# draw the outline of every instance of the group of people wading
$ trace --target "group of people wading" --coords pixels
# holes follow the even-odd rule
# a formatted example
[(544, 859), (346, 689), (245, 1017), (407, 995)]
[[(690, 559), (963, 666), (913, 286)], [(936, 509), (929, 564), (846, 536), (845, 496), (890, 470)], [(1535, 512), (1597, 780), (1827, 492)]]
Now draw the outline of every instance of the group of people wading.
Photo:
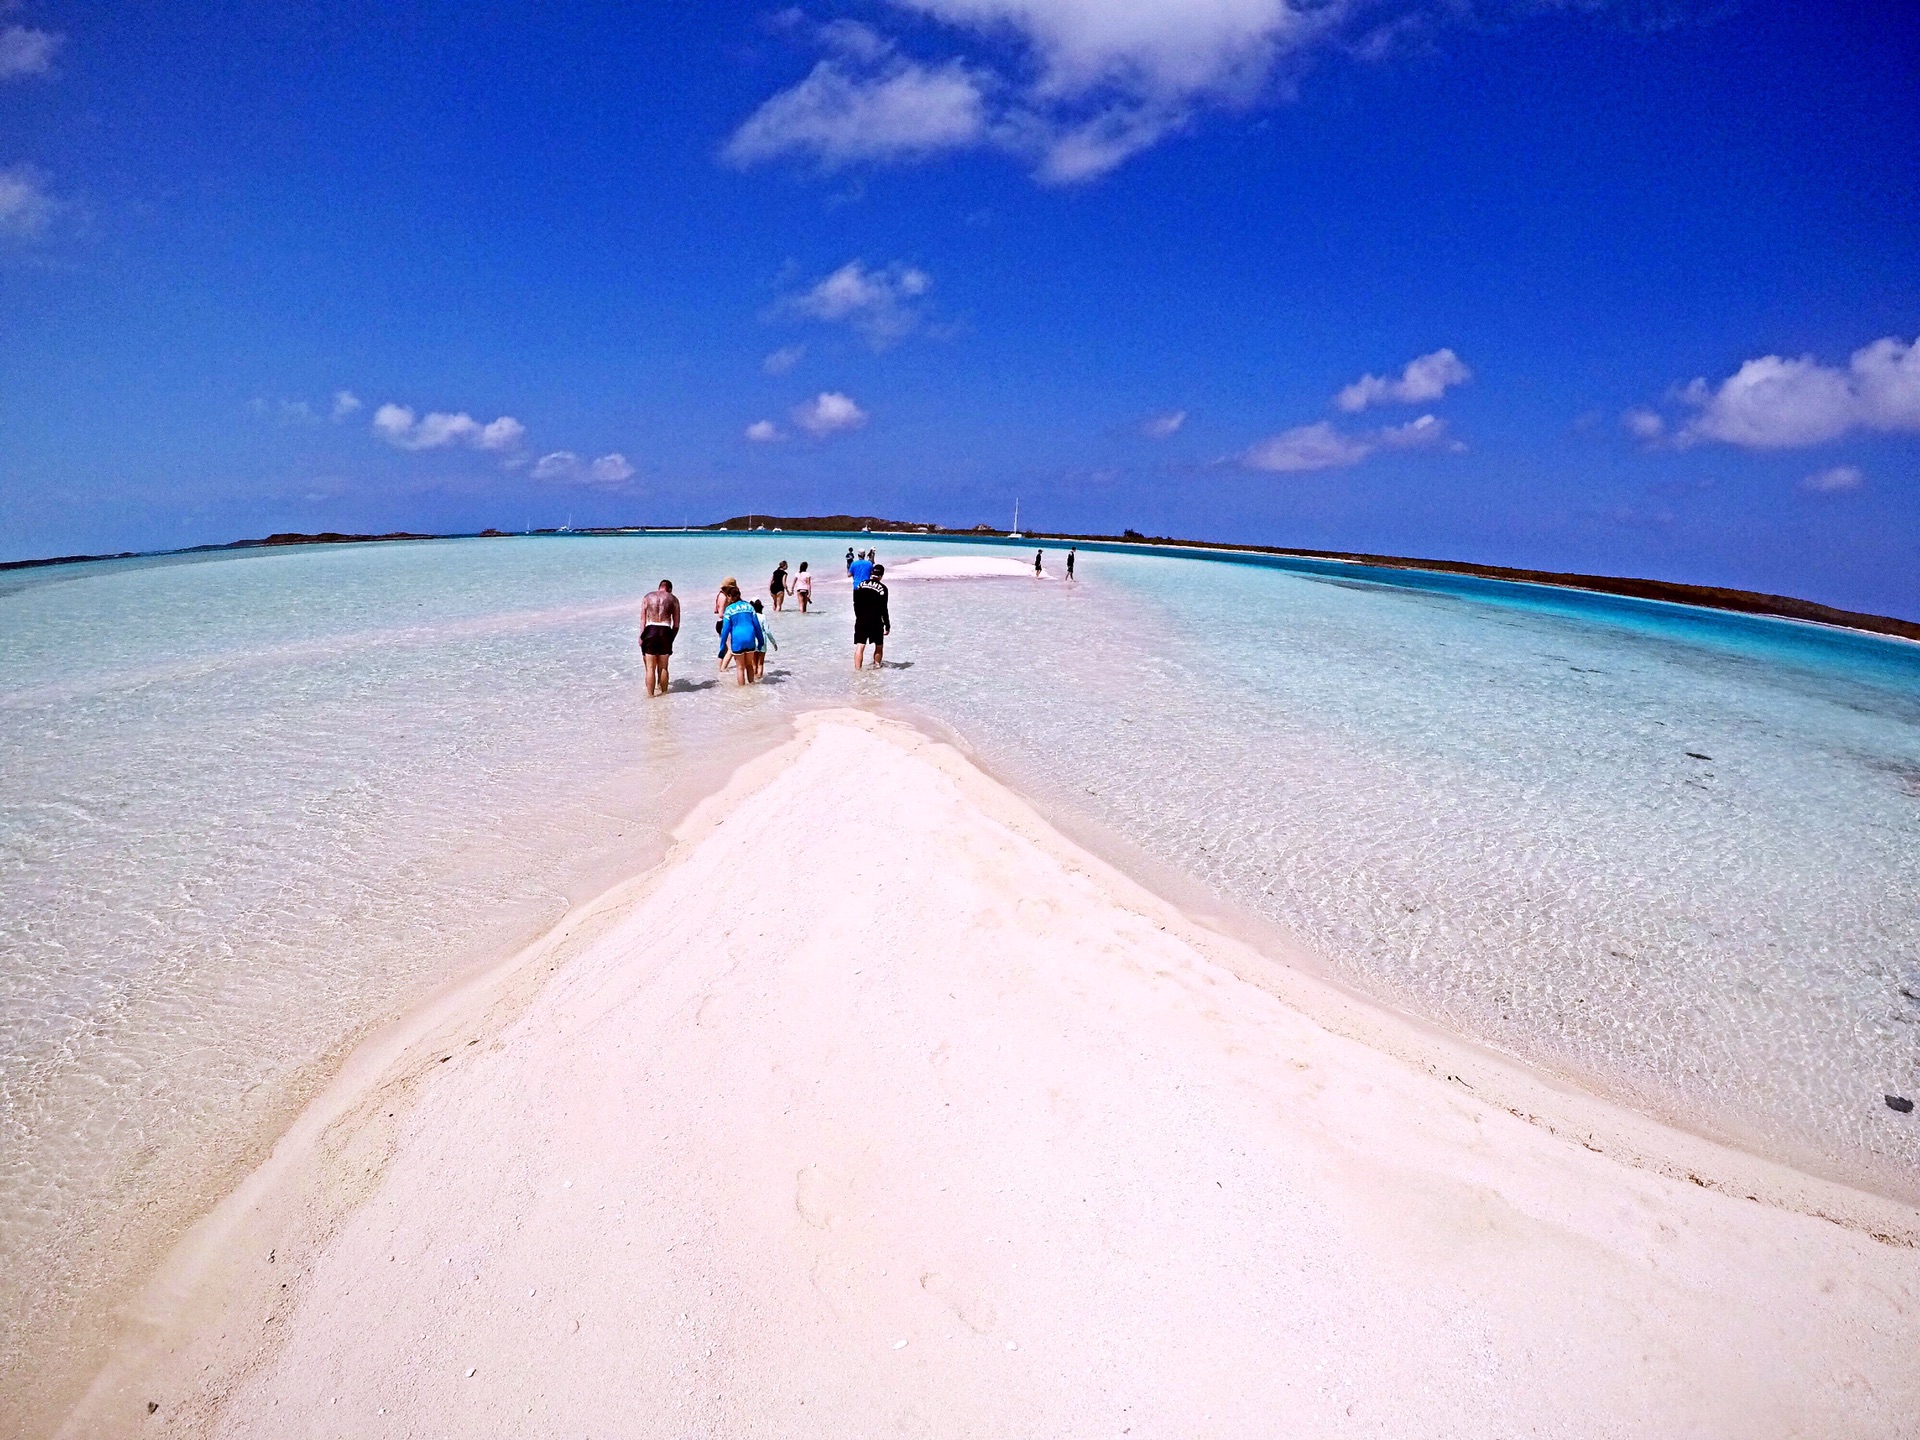
[[(763, 678), (767, 650), (779, 648), (765, 622), (765, 606), (761, 600), (745, 600), (735, 577), (722, 581), (714, 601), (720, 672), (733, 668), (738, 686), (756, 683)], [(848, 576), (853, 581), (855, 668), (865, 668), (867, 645), (872, 645), (874, 666), (882, 665), (884, 644), (891, 627), (884, 567), (874, 560), (872, 550), (857, 553), (849, 547), (846, 563)], [(670, 580), (664, 579), (642, 599), (640, 640), (648, 696), (664, 695), (668, 689), (670, 660), (681, 622), (681, 607)], [(805, 561), (791, 575), (784, 559), (774, 571), (767, 588), (774, 612), (783, 611), (788, 594), (793, 595), (802, 614), (811, 609), (813, 577)]]

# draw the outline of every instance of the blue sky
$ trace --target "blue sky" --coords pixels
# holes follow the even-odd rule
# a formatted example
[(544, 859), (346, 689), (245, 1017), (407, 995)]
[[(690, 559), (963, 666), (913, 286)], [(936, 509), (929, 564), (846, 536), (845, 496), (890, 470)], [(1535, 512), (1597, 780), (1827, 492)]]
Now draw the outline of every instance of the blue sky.
[(278, 531), (697, 522), (745, 512), (861, 511), (954, 524), (1028, 524), (1427, 555), (1744, 586), (1920, 617), (1920, 18), (1909, 4), (1498, 3), (1494, 0), (924, 0), (802, 8), (160, 4), (118, 8), (17, 0), (0, 15), (0, 558), (182, 545)]

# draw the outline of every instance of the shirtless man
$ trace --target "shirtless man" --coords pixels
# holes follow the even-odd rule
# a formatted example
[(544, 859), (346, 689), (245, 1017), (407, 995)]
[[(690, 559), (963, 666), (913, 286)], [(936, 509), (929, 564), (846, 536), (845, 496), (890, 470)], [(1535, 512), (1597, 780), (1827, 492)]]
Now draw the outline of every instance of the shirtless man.
[(658, 587), (643, 598), (641, 613), (642, 627), (640, 638), (648, 696), (663, 695), (668, 691), (670, 657), (680, 624), (680, 606), (669, 579), (662, 579)]

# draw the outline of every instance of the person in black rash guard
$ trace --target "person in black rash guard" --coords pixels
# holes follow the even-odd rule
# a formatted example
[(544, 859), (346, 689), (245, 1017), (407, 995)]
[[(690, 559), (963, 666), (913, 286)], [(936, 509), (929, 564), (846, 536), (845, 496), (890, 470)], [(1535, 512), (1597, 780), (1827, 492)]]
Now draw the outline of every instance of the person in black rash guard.
[(885, 567), (875, 564), (868, 579), (854, 588), (855, 633), (856, 669), (864, 668), (865, 646), (870, 643), (874, 648), (874, 661), (876, 668), (881, 667), (885, 637), (891, 632), (887, 589), (882, 580)]

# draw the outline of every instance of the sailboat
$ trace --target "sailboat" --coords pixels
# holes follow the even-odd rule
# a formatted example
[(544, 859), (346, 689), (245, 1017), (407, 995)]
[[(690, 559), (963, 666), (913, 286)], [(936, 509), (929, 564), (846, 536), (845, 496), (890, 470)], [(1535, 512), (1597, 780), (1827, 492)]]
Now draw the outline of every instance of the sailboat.
[(1020, 530), (1019, 521), (1019, 502), (1017, 497), (1016, 500), (1013, 527), (1008, 538), (1019, 539), (1023, 538)]

